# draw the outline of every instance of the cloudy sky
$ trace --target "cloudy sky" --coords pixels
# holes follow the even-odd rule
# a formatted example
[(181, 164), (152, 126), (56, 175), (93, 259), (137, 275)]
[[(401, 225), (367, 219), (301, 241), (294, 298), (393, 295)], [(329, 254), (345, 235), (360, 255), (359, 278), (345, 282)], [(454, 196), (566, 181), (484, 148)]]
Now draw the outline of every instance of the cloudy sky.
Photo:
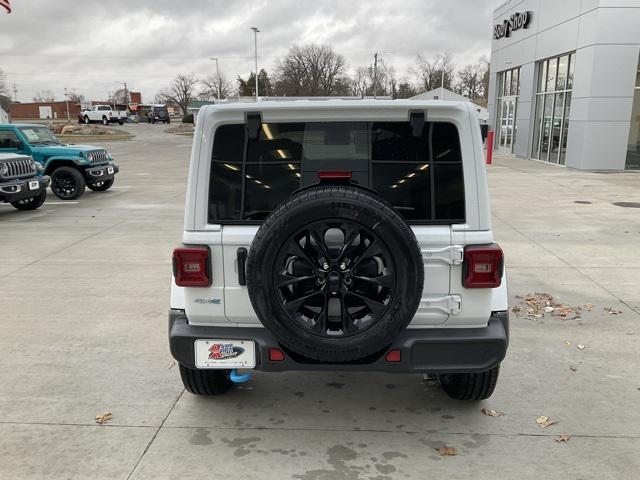
[(374, 52), (378, 51), (387, 63), (394, 66), (400, 77), (411, 77), (408, 71), (418, 54), (429, 57), (443, 51), (452, 52), (458, 65), (475, 62), (481, 54), (489, 55), (491, 34), (491, 11), (498, 2), (480, 2), (476, 0), (269, 0), (12, 0), (13, 14), (0, 13), (0, 68), (5, 72), (7, 86), (17, 85), (19, 101), (30, 101), (37, 91), (50, 89), (62, 100), (64, 88), (74, 89), (89, 99), (102, 99), (126, 81), (129, 89), (142, 91), (144, 100), (148, 101), (178, 73), (192, 73), (203, 77), (216, 69), (209, 57), (219, 57), (221, 70), (230, 80), (253, 71), (253, 25), (261, 29), (258, 38), (259, 68), (270, 68), (292, 45), (312, 42), (328, 44), (345, 56), (351, 69), (371, 64)]

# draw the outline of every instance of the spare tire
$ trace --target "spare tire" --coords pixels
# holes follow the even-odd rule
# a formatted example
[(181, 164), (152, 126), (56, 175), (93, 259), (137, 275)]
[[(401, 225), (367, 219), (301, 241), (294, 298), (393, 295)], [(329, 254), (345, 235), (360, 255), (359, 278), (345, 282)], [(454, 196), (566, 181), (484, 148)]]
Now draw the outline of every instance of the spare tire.
[(282, 346), (304, 357), (323, 362), (338, 363), (359, 360), (382, 352), (411, 321), (418, 307), (423, 290), (424, 270), (421, 252), (413, 231), (389, 204), (376, 195), (364, 189), (350, 185), (317, 186), (299, 192), (277, 208), (260, 227), (252, 244), (247, 263), (247, 286), (252, 305), (263, 325), (274, 334)]

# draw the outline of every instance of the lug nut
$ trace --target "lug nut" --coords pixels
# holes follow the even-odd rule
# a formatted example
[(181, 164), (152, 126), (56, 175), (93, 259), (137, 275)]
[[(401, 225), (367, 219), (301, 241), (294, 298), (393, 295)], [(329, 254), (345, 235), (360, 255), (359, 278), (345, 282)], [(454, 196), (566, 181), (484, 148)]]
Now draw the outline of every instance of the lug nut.
[(346, 263), (342, 262), (344, 263), (341, 263), (339, 268), (341, 269), (339, 270), (344, 270), (342, 271), (346, 270), (347, 266)]
[(323, 269), (325, 270), (329, 270), (329, 268), (330, 268), (328, 263), (325, 262), (323, 265)]

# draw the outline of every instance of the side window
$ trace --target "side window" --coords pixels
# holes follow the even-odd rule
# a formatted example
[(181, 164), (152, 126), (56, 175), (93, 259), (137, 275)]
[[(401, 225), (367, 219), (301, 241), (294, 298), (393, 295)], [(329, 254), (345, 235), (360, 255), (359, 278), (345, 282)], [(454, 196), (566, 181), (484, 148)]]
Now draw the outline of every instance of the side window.
[(15, 132), (10, 130), (0, 130), (0, 149), (10, 149), (17, 148), (20, 142)]

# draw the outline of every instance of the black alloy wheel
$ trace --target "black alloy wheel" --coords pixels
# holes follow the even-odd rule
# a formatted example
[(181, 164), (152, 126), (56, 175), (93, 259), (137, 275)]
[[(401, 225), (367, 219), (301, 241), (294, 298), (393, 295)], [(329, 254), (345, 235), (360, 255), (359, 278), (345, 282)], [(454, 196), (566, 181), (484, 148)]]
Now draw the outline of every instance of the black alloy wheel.
[(369, 229), (352, 221), (340, 220), (327, 220), (310, 224), (291, 237), (289, 242), (282, 247), (277, 257), (273, 275), (273, 284), (279, 301), (290, 320), (309, 332), (328, 338), (344, 337), (356, 334), (371, 327), (382, 318), (394, 296), (396, 287), (396, 271), (393, 259), (382, 239)]
[(381, 354), (410, 322), (418, 307), (422, 294), (424, 279), (424, 268), (421, 251), (412, 230), (393, 207), (374, 193), (353, 185), (330, 185), (305, 189), (293, 195), (274, 210), (265, 220), (254, 237), (246, 264), (246, 282), (250, 300), (259, 320), (277, 339), (281, 345), (304, 358), (331, 363), (351, 362)]
[(51, 189), (55, 196), (62, 200), (73, 200), (78, 198), (81, 196), (85, 189), (86, 184), (82, 173), (75, 169), (70, 167), (60, 167), (51, 173)]

